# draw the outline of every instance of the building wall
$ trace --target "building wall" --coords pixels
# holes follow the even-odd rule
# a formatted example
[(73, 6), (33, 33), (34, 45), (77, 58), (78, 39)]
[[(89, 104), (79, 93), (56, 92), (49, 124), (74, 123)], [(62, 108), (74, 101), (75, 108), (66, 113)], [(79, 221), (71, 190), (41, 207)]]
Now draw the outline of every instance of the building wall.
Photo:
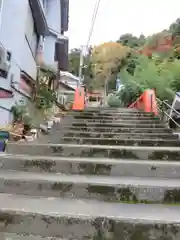
[(61, 0), (43, 0), (44, 4), (45, 14), (48, 24), (48, 26), (50, 31), (49, 36), (46, 36), (44, 42), (44, 49), (43, 53), (44, 59), (45, 64), (53, 66), (57, 69), (57, 65), (54, 60), (55, 46), (55, 44), (57, 40), (60, 35), (61, 29), (61, 11), (60, 13), (61, 5)]
[[(11, 122), (10, 111), (11, 107), (15, 104), (16, 101), (19, 102), (19, 100), (24, 99), (24, 101), (27, 101), (27, 98), (11, 88), (11, 82), (12, 78), (15, 83), (18, 90), (19, 89), (19, 85), (21, 69), (33, 79), (36, 80), (36, 66), (35, 57), (31, 48), (35, 43), (38, 39), (32, 37), (31, 42), (27, 42), (27, 37), (26, 35), (30, 29), (30, 26), (34, 26), (32, 15), (28, 0), (18, 0), (14, 1), (10, 0), (5, 0), (3, 3), (0, 25), (0, 42), (7, 50), (11, 51), (12, 55), (11, 66), (7, 79), (0, 77), (0, 86), (8, 90), (12, 90), (14, 94), (14, 97), (10, 99), (0, 99), (0, 104), (1, 114), (3, 111), (3, 115), (7, 117), (0, 118), (0, 126), (5, 124), (5, 123), (8, 118)], [(8, 110), (1, 108), (2, 106)]]
[[(12, 52), (12, 59), (13, 59), (12, 63), (18, 66), (23, 69), (22, 70), (26, 71), (28, 75), (35, 79), (36, 77), (36, 67), (35, 60), (32, 54), (29, 46), (25, 38), (25, 30), (27, 22), (27, 17), (29, 6), (29, 1), (27, 0), (22, 0), (24, 1), (18, 0), (14, 1), (10, 0), (5, 0), (3, 5), (2, 18), (1, 26), (0, 31), (0, 41), (4, 46), (4, 47)], [(13, 21), (12, 16), (16, 17)], [(27, 63), (28, 60), (28, 65)]]
[(51, 36), (47, 36), (44, 41), (44, 46), (43, 57), (45, 64), (52, 66), (56, 66), (56, 68), (58, 67), (55, 65), (54, 56), (55, 47), (55, 43), (57, 39), (57, 37), (56, 37), (52, 35), (53, 36), (49, 35)]
[(58, 102), (65, 105), (66, 104), (69, 102), (73, 101), (74, 97), (74, 94), (72, 90), (68, 90), (61, 84), (60, 83), (58, 88), (57, 95)]
[(58, 34), (60, 34), (61, 30), (61, 15), (60, 11), (61, 7), (61, 1), (59, 0), (46, 0), (45, 11), (46, 16), (49, 28), (56, 32)]

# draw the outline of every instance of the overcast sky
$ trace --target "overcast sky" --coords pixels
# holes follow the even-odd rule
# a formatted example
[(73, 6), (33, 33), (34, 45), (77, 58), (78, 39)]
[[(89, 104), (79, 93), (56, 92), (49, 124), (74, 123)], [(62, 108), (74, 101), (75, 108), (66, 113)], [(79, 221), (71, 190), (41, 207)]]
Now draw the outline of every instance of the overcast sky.
[[(166, 28), (175, 20), (180, 16), (180, 0), (156, 0), (149, 1), (145, 0), (101, 0), (101, 1), (91, 42), (92, 45), (102, 43), (107, 41), (116, 40), (120, 37), (119, 36), (125, 33), (131, 33), (135, 35), (139, 35), (142, 33), (145, 35), (149, 35), (155, 32), (161, 31)], [(70, 48), (79, 47), (86, 44), (90, 27), (93, 10), (96, 0), (70, 0), (70, 15), (69, 30), (68, 34), (70, 42)]]

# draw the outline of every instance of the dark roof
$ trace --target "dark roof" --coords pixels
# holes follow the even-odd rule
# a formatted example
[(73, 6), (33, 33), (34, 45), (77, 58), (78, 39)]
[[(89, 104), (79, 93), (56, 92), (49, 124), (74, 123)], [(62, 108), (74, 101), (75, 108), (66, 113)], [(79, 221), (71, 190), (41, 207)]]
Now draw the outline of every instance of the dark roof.
[(69, 90), (74, 91), (76, 90), (67, 84), (61, 81), (59, 81), (59, 84), (64, 85), (62, 86)]
[(46, 18), (41, 5), (40, 0), (29, 0), (30, 5), (32, 12), (33, 17), (34, 19), (38, 34), (44, 36), (46, 36), (49, 32), (49, 30)]

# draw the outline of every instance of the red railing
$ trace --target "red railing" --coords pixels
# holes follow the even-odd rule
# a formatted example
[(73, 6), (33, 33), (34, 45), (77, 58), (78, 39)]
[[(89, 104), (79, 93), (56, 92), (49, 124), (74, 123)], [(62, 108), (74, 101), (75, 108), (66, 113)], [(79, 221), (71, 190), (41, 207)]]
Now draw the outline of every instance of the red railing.
[(134, 102), (128, 107), (131, 108), (138, 108), (136, 109), (141, 110), (145, 112), (151, 112), (155, 115), (158, 115), (158, 111), (156, 97), (155, 90), (152, 90), (148, 89), (146, 90), (145, 90), (141, 96)]

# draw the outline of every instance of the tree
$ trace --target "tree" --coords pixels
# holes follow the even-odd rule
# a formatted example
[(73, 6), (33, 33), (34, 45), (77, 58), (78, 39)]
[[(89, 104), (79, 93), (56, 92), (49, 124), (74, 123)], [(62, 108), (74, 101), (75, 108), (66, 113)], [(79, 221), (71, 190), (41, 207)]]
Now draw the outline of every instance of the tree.
[(144, 45), (146, 40), (145, 36), (143, 35), (139, 35), (141, 36), (137, 37), (129, 33), (122, 35), (117, 42), (123, 44), (121, 45), (127, 46), (131, 48), (137, 48)]
[(162, 100), (167, 100), (172, 101), (175, 92), (180, 90), (180, 61), (177, 60), (173, 61), (168, 61), (168, 59), (163, 60), (158, 56), (156, 56), (151, 59), (149, 59), (145, 56), (140, 55), (137, 59), (138, 63), (136, 67), (133, 75), (129, 74), (126, 67), (122, 70), (120, 74), (124, 88), (118, 95), (124, 105), (127, 106), (137, 99), (140, 94), (146, 89), (156, 89), (156, 96)]
[[(84, 77), (84, 85), (85, 83), (88, 88), (92, 83), (93, 79), (92, 65), (91, 60), (91, 53), (92, 49), (90, 46), (89, 48), (84, 56), (84, 64), (82, 69), (82, 73)], [(70, 72), (78, 77), (79, 73), (80, 60), (81, 50), (79, 49), (72, 49), (69, 55), (69, 72)]]
[(80, 58), (80, 54), (81, 50), (76, 48), (74, 50), (73, 48), (69, 54), (69, 72), (70, 72), (75, 75), (78, 76), (79, 74), (79, 70)]
[(128, 48), (119, 43), (113, 42), (109, 42), (96, 46), (93, 50), (91, 58), (92, 65), (94, 78), (93, 84), (97, 87), (95, 88), (100, 88), (104, 86), (105, 82), (106, 81), (110, 80), (114, 76), (116, 76), (119, 71), (122, 64), (122, 60), (126, 57), (128, 50)]

